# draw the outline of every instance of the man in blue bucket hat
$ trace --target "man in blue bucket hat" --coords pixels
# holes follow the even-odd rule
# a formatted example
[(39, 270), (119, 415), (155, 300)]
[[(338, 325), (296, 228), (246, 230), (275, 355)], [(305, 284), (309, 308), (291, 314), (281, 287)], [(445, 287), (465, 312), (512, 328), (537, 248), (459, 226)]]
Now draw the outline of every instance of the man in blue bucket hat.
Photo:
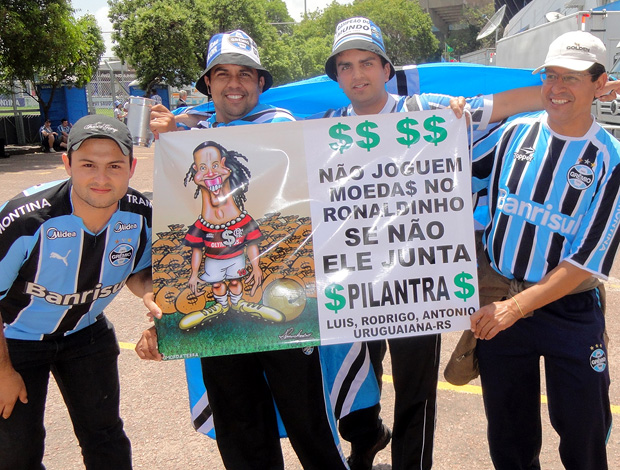
[[(320, 348), (297, 348), (284, 350), (201, 358), (197, 370), (203, 374), (197, 379), (205, 382), (206, 393), (194, 407), (192, 414), (203, 418), (212, 413), (218, 447), (225, 467), (233, 470), (268, 469), (284, 469), (277, 419), (276, 406), (291, 443), (303, 467), (316, 470), (344, 470), (348, 468), (341, 450), (322, 370)], [(155, 135), (180, 129), (177, 123), (181, 121), (189, 128), (209, 128), (295, 120), (287, 110), (261, 104), (259, 100), (261, 93), (271, 87), (273, 80), (271, 75), (261, 64), (256, 43), (242, 30), (214, 35), (209, 44), (206, 68), (197, 81), (196, 89), (212, 98), (216, 112), (209, 116), (186, 114), (176, 117), (163, 106), (153, 106), (151, 116), (151, 128)], [(153, 328), (146, 331), (135, 348), (142, 359), (162, 359), (157, 349), (156, 332)], [(230, 307), (222, 304), (205, 310), (204, 321), (208, 322), (216, 314)], [(196, 369), (188, 365), (188, 381), (196, 382)]]

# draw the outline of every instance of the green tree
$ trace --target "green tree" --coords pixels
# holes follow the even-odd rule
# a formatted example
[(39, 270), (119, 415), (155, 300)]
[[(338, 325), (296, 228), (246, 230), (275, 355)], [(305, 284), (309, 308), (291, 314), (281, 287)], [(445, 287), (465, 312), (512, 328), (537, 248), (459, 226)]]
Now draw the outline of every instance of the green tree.
[(179, 0), (172, 2), (165, 0), (109, 0), (110, 9), (109, 16), (114, 28), (112, 38), (116, 43), (114, 50), (120, 59), (130, 64), (134, 68), (141, 87), (149, 93), (157, 83), (165, 83), (172, 86), (182, 86), (192, 83), (203, 68), (207, 42), (213, 28), (207, 18), (200, 10), (201, 6), (195, 0)]
[(341, 21), (354, 15), (351, 5), (343, 5), (333, 1), (324, 9), (308, 13), (304, 18), (294, 29), (291, 41), (296, 57), (296, 62), (301, 68), (300, 72), (296, 79), (301, 79), (321, 75), (325, 73), (324, 67), (326, 59), (330, 54), (336, 25)]
[(491, 3), (485, 6), (475, 8), (465, 5), (463, 12), (463, 28), (450, 31), (446, 41), (455, 50), (450, 54), (453, 56), (458, 56), (484, 48), (494, 47), (495, 43), (495, 33), (479, 41), (475, 40), (478, 34), (495, 12), (494, 5), (495, 4)]
[(289, 23), (294, 21), (290, 15), (287, 8), (286, 3), (282, 0), (264, 0), (264, 5), (267, 18), (270, 23)]
[(19, 92), (26, 92), (28, 82), (35, 84), (44, 84), (51, 87), (50, 97), (46, 102), (36, 87), (36, 96), (46, 119), (57, 88), (67, 84), (81, 87), (91, 80), (98, 66), (99, 61), (105, 50), (105, 46), (100, 29), (92, 15), (86, 15), (77, 20), (73, 15), (73, 10), (68, 0), (4, 0), (0, 5), (0, 80), (5, 92), (17, 85)]
[(265, 8), (265, 12), (267, 17), (267, 21), (274, 26), (281, 35), (285, 34), (288, 35), (292, 34), (294, 20), (289, 14), (286, 4), (283, 0), (264, 0)]
[(407, 0), (356, 0), (351, 7), (355, 16), (363, 16), (370, 19), (381, 28), (383, 35), (387, 54), (395, 65), (405, 65), (426, 62), (437, 50), (439, 43), (432, 31), (432, 21), (429, 15), (424, 12), (417, 1)]

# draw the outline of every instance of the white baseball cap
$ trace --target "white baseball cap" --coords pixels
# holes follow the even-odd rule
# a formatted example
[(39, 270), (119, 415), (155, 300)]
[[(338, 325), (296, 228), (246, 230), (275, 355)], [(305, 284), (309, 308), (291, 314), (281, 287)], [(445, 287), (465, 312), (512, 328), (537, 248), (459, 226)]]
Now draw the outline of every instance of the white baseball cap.
[(534, 70), (532, 73), (535, 74), (548, 67), (556, 66), (576, 71), (584, 71), (591, 67), (595, 62), (605, 66), (607, 56), (605, 46), (601, 40), (590, 33), (581, 31), (572, 31), (564, 34), (555, 39), (550, 46), (544, 64)]

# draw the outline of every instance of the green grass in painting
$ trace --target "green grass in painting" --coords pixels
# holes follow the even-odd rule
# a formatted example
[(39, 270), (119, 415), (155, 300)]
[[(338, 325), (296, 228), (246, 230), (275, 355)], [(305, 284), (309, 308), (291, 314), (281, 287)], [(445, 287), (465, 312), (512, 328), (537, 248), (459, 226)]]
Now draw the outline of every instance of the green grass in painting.
[[(317, 312), (316, 298), (308, 298), (305, 308), (299, 317), (289, 322), (278, 324), (268, 323), (231, 310), (225, 315), (189, 331), (183, 331), (178, 328), (178, 323), (183, 316), (179, 313), (167, 315), (157, 322), (158, 330), (159, 349), (166, 359), (174, 359), (192, 356), (211, 356), (229, 354), (236, 354), (269, 350), (275, 350), (309, 346), (318, 346), (320, 342), (320, 336)], [(304, 338), (280, 340), (280, 336), (285, 334)]]

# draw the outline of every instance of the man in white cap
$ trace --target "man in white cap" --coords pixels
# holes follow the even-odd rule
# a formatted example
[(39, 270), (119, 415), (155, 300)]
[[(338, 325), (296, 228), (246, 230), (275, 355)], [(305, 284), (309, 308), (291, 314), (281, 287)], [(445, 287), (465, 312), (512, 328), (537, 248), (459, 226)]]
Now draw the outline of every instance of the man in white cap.
[(92, 115), (79, 119), (70, 132), (63, 162), (71, 179), (30, 188), (3, 205), (0, 211), (0, 218), (3, 222), (0, 232), (0, 316), (3, 326), (0, 330), (0, 470), (41, 470), (44, 451), (44, 412), (50, 372), (54, 375), (65, 402), (88, 470), (131, 470), (131, 447), (119, 415), (119, 381), (117, 360), (120, 351), (112, 326), (104, 316), (104, 310), (125, 284), (142, 299), (153, 316), (161, 313), (153, 300), (151, 273), (151, 205), (147, 198), (127, 186), (136, 166), (132, 151), (132, 140), (126, 125), (111, 117)]
[[(207, 395), (200, 405), (206, 407), (200, 418), (212, 412), (218, 448), (226, 468), (236, 470), (267, 469), (284, 469), (275, 404), (292, 445), (304, 469), (323, 470), (346, 470), (347, 466), (341, 451), (332, 411), (326, 395), (320, 357), (320, 348), (305, 348), (201, 358), (202, 374)], [(207, 117), (189, 114), (176, 117), (163, 106), (153, 106), (151, 118), (151, 128), (155, 134), (177, 130), (181, 122), (189, 128), (208, 128), (259, 123), (293, 121), (293, 116), (288, 111), (259, 103), (259, 96), (274, 83), (271, 74), (261, 65), (256, 44), (246, 33), (238, 30), (216, 35), (210, 40), (206, 68), (196, 84), (197, 90), (211, 97), (215, 108), (215, 113)], [(162, 360), (157, 348), (155, 329), (150, 329), (144, 333), (136, 348), (139, 355), (144, 359)], [(195, 380), (194, 376), (188, 375), (188, 380)]]
[(550, 46), (545, 63), (533, 72), (541, 75), (544, 112), (514, 116), (473, 147), (473, 189), (488, 191), (490, 221), (484, 230), (483, 243), (491, 265), (507, 284), (505, 300), (484, 306), (471, 316), (471, 328), (478, 340), (477, 352), (488, 426), (488, 438), (492, 460), (496, 469), (539, 469), (542, 440), (540, 417), (540, 357), (544, 358), (550, 421), (560, 437), (559, 456), (566, 469), (607, 469), (606, 443), (612, 422), (608, 389), (610, 380), (604, 336), (605, 322), (596, 278), (607, 279), (620, 239), (617, 228), (620, 217), (620, 143), (596, 123), (591, 113), (591, 103), (605, 85), (606, 52), (603, 43), (589, 32), (571, 32), (558, 37)]

